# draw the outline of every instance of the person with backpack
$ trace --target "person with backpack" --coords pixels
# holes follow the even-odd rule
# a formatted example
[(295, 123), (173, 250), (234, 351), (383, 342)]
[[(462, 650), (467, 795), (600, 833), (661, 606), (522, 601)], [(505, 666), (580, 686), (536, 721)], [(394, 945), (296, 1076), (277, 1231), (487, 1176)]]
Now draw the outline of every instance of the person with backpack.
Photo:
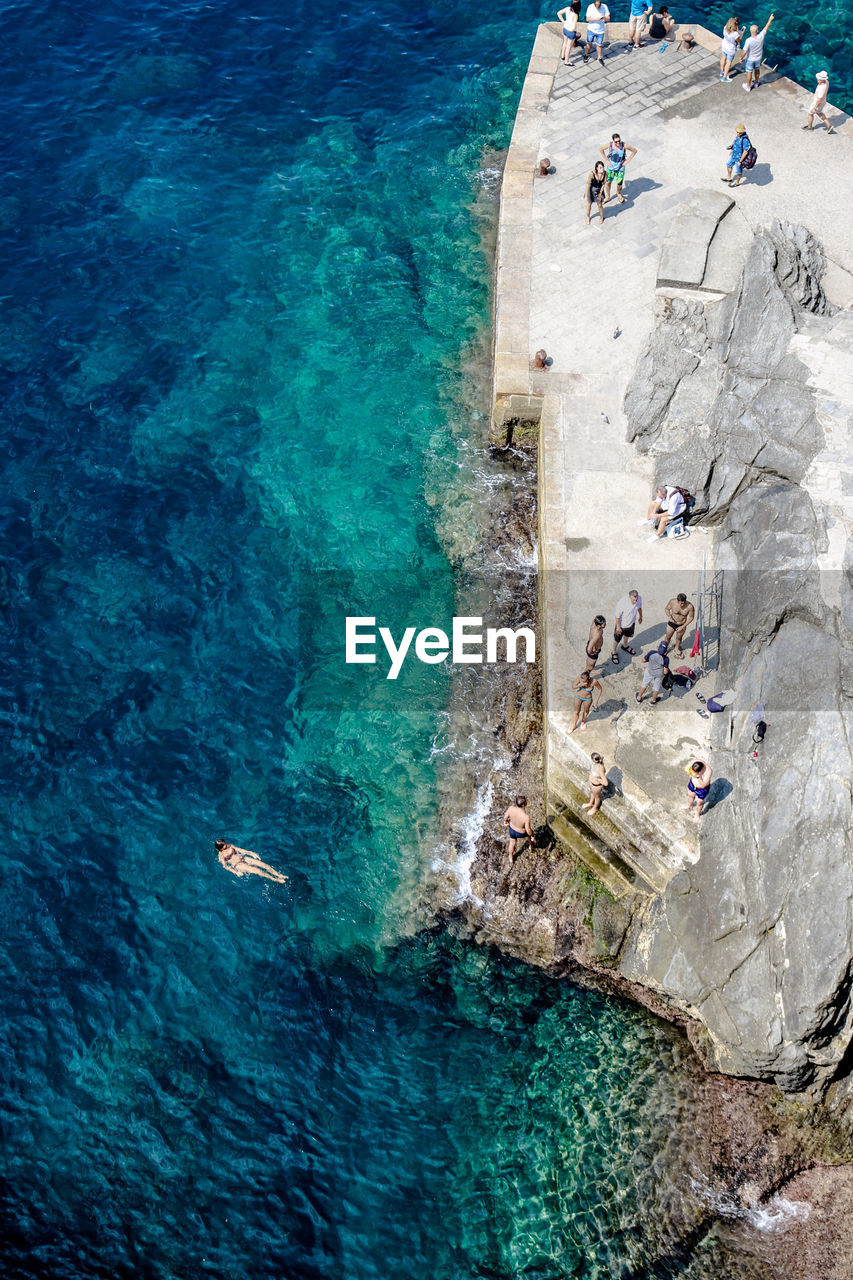
[(747, 134), (745, 125), (737, 124), (734, 142), (730, 145), (726, 177), (721, 179), (731, 187), (737, 187), (743, 181), (743, 169), (748, 170), (754, 166), (757, 155)]
[(649, 541), (655, 541), (666, 536), (667, 524), (683, 515), (686, 508), (688, 498), (684, 490), (676, 486), (658, 486), (654, 497), (649, 505), (646, 518), (637, 522), (641, 525), (647, 524), (652, 526), (653, 531), (649, 536)]

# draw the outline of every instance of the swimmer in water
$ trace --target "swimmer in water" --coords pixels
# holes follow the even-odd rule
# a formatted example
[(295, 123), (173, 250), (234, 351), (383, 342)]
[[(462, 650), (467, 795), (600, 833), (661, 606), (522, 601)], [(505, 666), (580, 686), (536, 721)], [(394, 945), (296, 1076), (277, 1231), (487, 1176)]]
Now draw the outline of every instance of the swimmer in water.
[(259, 856), (254, 852), (240, 848), (224, 840), (220, 839), (215, 841), (215, 846), (220, 864), (235, 875), (255, 874), (278, 883), (285, 883), (288, 877), (278, 872), (272, 867), (260, 860)]

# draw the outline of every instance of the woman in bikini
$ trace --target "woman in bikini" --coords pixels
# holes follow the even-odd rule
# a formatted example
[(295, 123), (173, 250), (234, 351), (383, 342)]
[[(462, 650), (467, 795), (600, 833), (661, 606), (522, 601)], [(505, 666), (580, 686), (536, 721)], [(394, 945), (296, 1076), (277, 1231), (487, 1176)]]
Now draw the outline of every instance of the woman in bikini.
[(585, 194), (587, 225), (591, 222), (591, 210), (593, 202), (598, 205), (600, 224), (604, 219), (604, 213), (603, 206), (605, 198), (605, 189), (607, 184), (605, 164), (601, 161), (597, 161), (588, 177)]
[[(580, 730), (586, 732), (586, 721), (592, 709), (597, 709), (602, 693), (602, 686), (597, 680), (593, 678), (590, 672), (585, 670), (578, 677), (572, 687), (575, 693), (574, 721), (569, 732), (573, 733), (577, 727), (579, 716), (581, 719)], [(597, 696), (593, 707), (593, 692), (597, 690)]]
[(590, 802), (581, 807), (592, 815), (600, 809), (603, 790), (609, 785), (609, 780), (604, 767), (603, 757), (597, 753), (592, 753), (591, 757), (592, 765), (589, 776)]
[(686, 811), (690, 811), (695, 801), (696, 807), (694, 819), (698, 824), (710, 789), (712, 770), (704, 761), (696, 759), (685, 769), (691, 778), (688, 783), (689, 803), (681, 807)]
[(255, 852), (240, 848), (220, 839), (215, 841), (215, 846), (220, 864), (235, 875), (255, 874), (278, 883), (285, 883), (289, 877), (283, 875), (261, 860)]

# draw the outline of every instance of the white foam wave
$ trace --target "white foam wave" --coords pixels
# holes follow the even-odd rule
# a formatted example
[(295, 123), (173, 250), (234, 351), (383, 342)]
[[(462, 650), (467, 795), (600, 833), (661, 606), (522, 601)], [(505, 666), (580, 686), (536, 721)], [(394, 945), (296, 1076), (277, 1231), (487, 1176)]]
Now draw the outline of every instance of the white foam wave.
[(805, 1221), (809, 1216), (812, 1207), (807, 1201), (792, 1201), (776, 1194), (766, 1205), (748, 1209), (745, 1215), (747, 1219), (759, 1232), (771, 1232), (785, 1230), (797, 1221)]

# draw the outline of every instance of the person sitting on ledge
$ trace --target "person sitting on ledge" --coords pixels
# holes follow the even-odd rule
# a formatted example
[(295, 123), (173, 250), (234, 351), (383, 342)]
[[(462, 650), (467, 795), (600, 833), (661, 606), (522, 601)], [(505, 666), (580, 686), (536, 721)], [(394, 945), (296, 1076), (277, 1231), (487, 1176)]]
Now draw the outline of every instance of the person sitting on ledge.
[(267, 864), (260, 860), (259, 855), (251, 851), (240, 848), (222, 839), (215, 840), (215, 846), (220, 864), (235, 875), (255, 874), (278, 883), (285, 883), (289, 877), (283, 875)]
[(639, 525), (648, 524), (653, 526), (654, 531), (649, 537), (650, 542), (666, 536), (667, 525), (672, 521), (683, 514), (686, 504), (680, 489), (672, 486), (658, 486), (655, 496), (649, 505), (646, 518), (639, 521)]
[[(658, 40), (667, 38), (670, 34), (675, 26), (675, 22), (666, 6), (661, 6), (658, 11), (653, 14), (650, 21), (649, 32), (650, 38)], [(688, 33), (692, 39), (692, 33)]]

